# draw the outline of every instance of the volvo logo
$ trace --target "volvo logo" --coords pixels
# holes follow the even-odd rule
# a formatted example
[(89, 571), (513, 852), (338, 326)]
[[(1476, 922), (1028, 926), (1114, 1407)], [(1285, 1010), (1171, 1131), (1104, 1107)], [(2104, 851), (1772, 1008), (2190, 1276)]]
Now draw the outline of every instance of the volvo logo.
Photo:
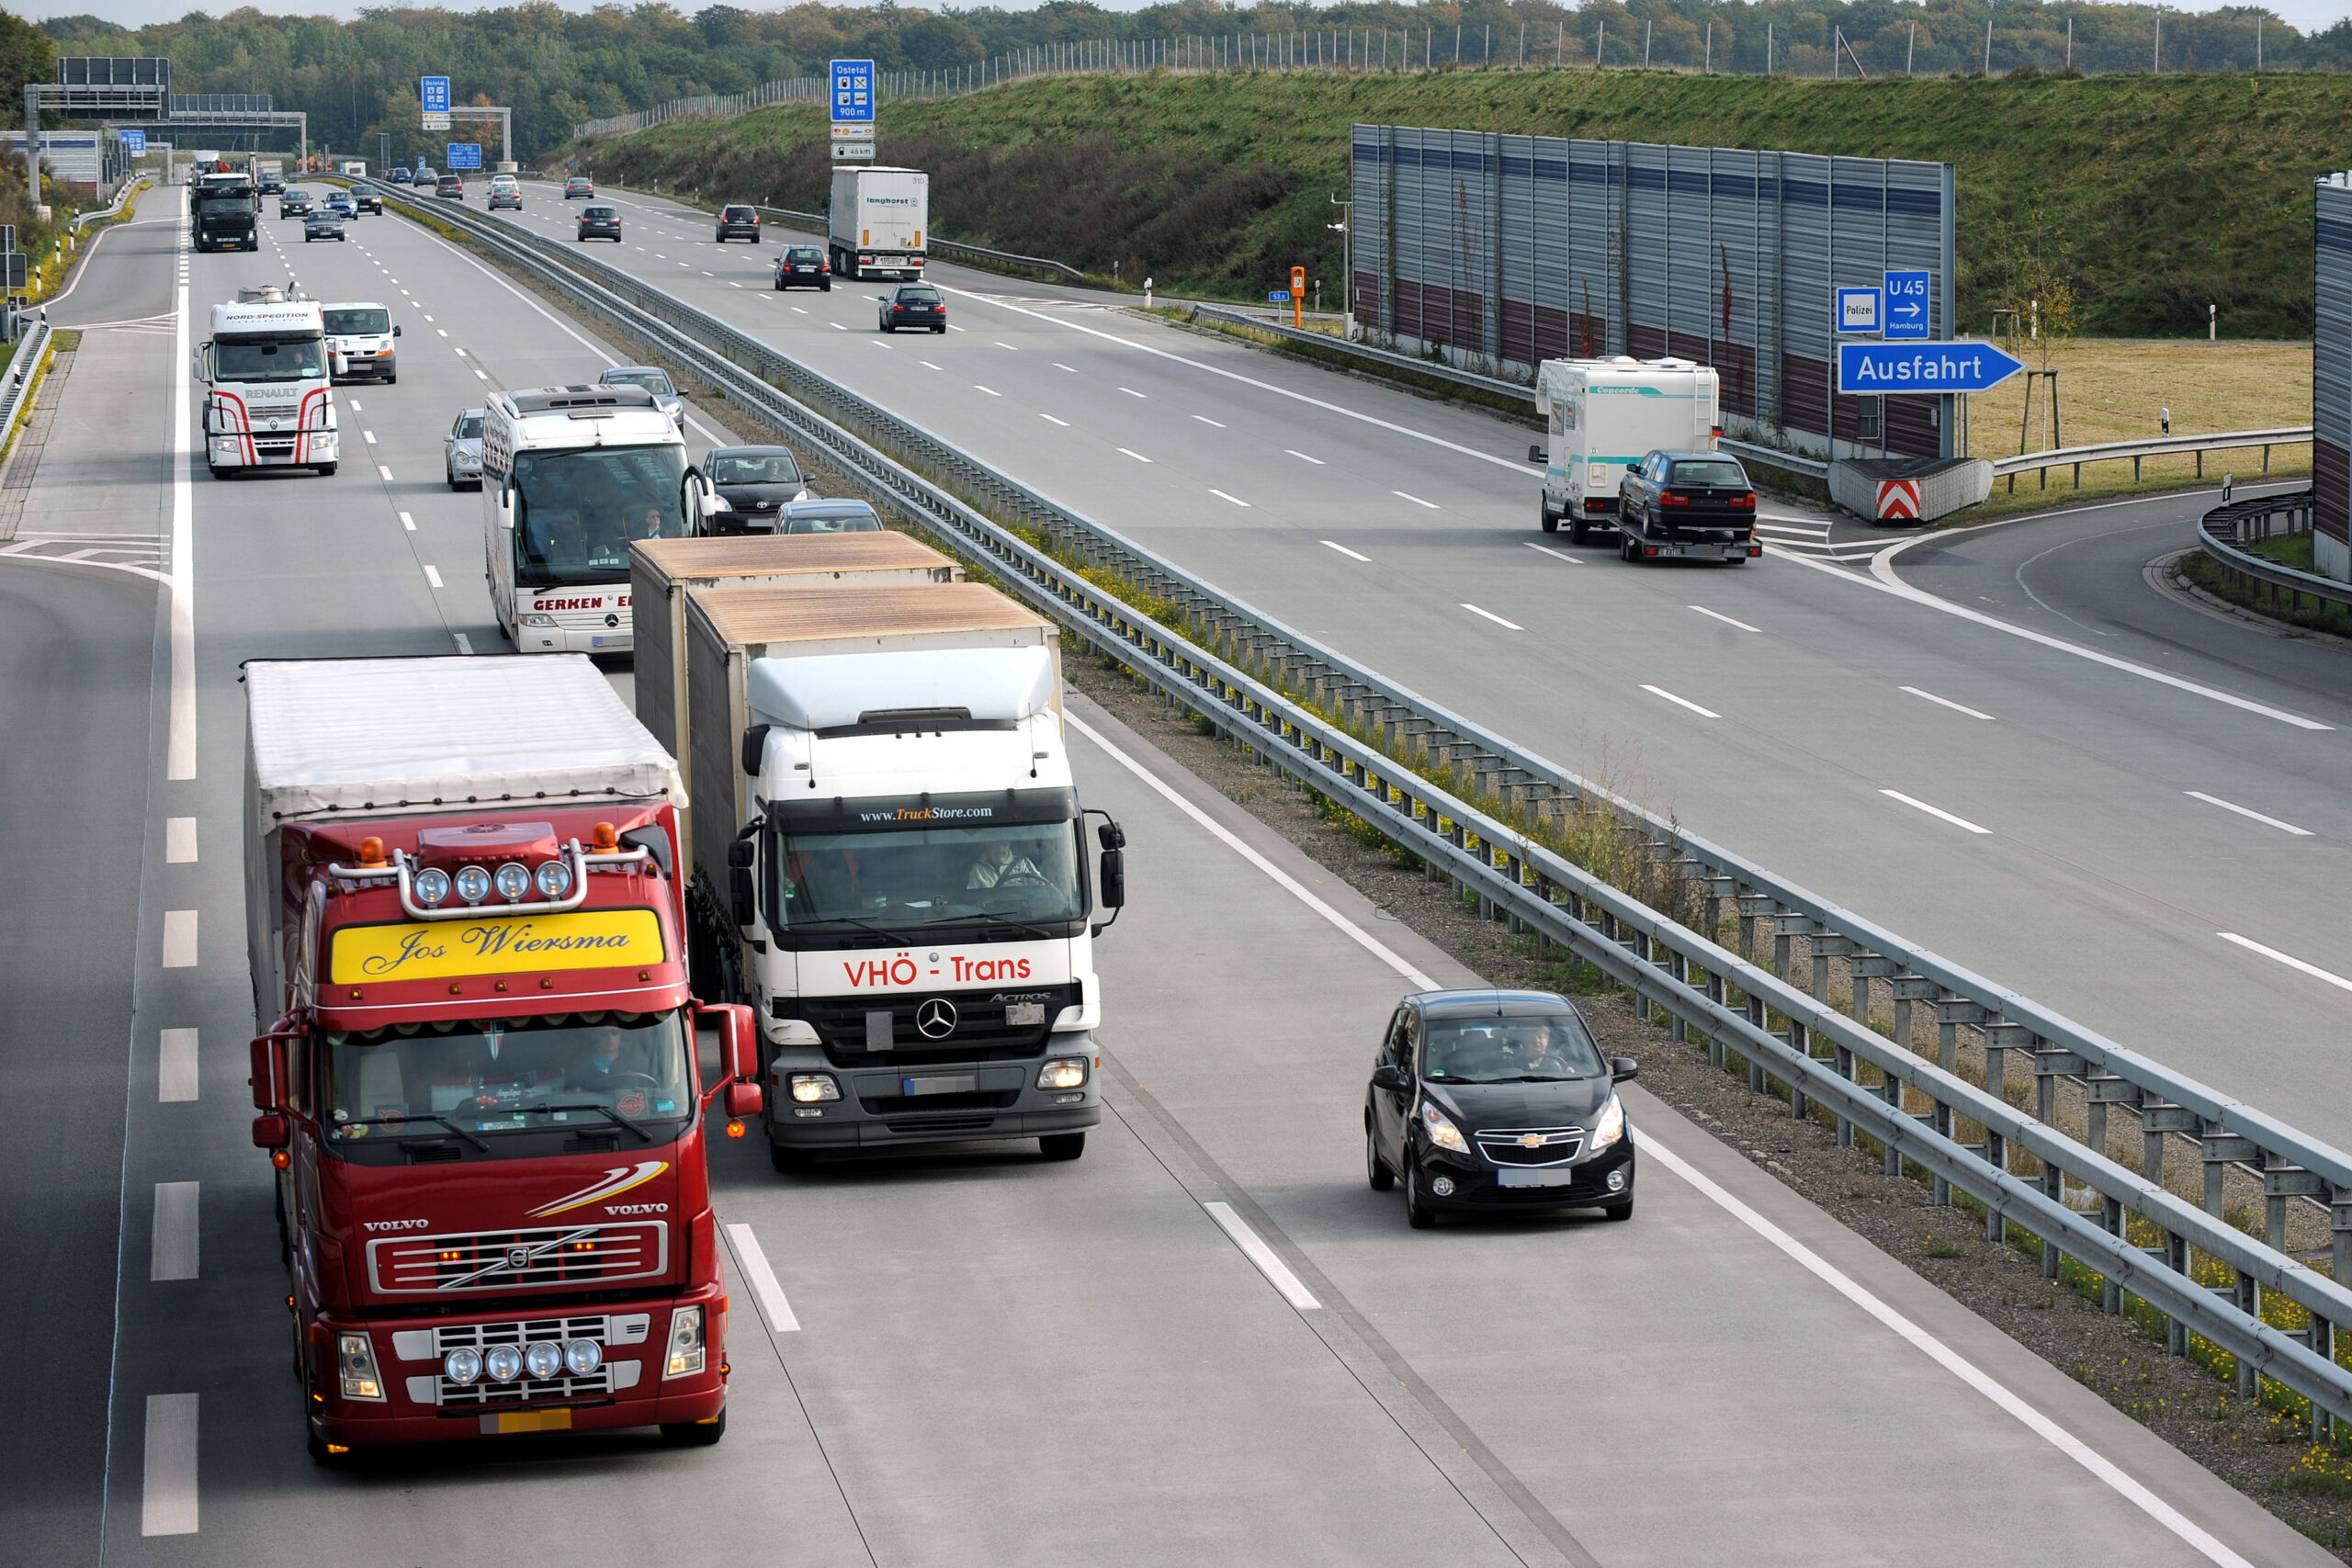
[(934, 998), (921, 1004), (915, 1013), (915, 1024), (920, 1033), (927, 1039), (935, 1040), (944, 1039), (955, 1031), (957, 1021), (957, 1012), (954, 1006), (944, 999)]
[(507, 1249), (505, 1256), (505, 1264), (508, 1269), (517, 1270), (523, 1269), (531, 1261), (532, 1254), (531, 1249), (526, 1247), (516, 1246)]

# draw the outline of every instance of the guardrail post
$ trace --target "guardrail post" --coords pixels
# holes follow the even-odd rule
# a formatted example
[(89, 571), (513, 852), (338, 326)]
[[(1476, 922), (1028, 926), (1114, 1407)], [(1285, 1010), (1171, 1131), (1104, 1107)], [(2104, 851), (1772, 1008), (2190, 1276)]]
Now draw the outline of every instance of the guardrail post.
[[(2088, 1066), (2079, 1055), (2066, 1050), (2044, 1050), (2035, 1053), (2036, 1117), (2043, 1124), (2055, 1128), (2057, 1082), (2061, 1077), (2082, 1075)], [(2055, 1162), (2043, 1160), (2042, 1190), (2053, 1202), (2064, 1205), (2064, 1171)], [(2062, 1255), (2053, 1236), (2042, 1237), (2042, 1278), (2054, 1280), (2060, 1277)]]
[[(1890, 1068), (1883, 1068), (1882, 1093), (1894, 1118), (1899, 1119), (1905, 1112), (1905, 1086), (1902, 1077)], [(1890, 1138), (1884, 1144), (1883, 1154), (1883, 1173), (1889, 1177), (1900, 1177), (1902, 1158), (1898, 1145)]]
[[(2260, 1288), (2255, 1277), (2242, 1269), (2234, 1272), (2234, 1301), (2239, 1310), (2253, 1317), (2260, 1316)], [(2257, 1390), (2257, 1375), (2251, 1358), (2241, 1355), (2236, 1358), (2236, 1388), (2242, 1397), (2253, 1397)]]
[(2202, 1127), (2194, 1111), (2152, 1099), (2143, 1099), (2141, 1113), (2143, 1139), (2143, 1175), (2151, 1183), (2163, 1187), (2167, 1135), (2177, 1133), (2197, 1135)]
[(1751, 964), (1758, 962), (1757, 944), (1758, 924), (1760, 919), (1777, 915), (1777, 904), (1770, 896), (1759, 893), (1743, 893), (1738, 897), (1740, 937), (1739, 953), (1743, 960)]
[(2325, 1200), (2329, 1195), (2329, 1185), (2315, 1172), (2288, 1165), (2270, 1165), (2266, 1162), (2263, 1175), (2266, 1217), (2266, 1242), (2272, 1250), (2284, 1253), (2288, 1248), (2288, 1208), (2290, 1200), (2301, 1196)]
[[(1792, 1019), (1789, 1025), (1788, 1043), (1792, 1050), (1801, 1056), (1810, 1057), (1812, 1054), (1809, 1032), (1804, 1024)], [(1808, 1099), (1798, 1077), (1792, 1073), (1789, 1088), (1789, 1100), (1792, 1119), (1803, 1120), (1807, 1114)]]
[[(1709, 999), (1720, 1007), (1727, 1005), (1727, 985), (1723, 976), (1710, 971), (1706, 982), (1706, 993)], [(1724, 1048), (1720, 1033), (1711, 1030), (1705, 1035), (1711, 1065), (1719, 1068), (1724, 1065)]]
[(1856, 950), (1853, 941), (1839, 934), (1823, 929), (1810, 942), (1813, 975), (1811, 993), (1816, 1001), (1827, 1006), (1830, 1001), (1830, 961), (1836, 957), (1850, 956)]
[[(1767, 1089), (1767, 1077), (1764, 1064), (1753, 1052), (1747, 1054), (1748, 1085), (1751, 1091), (1762, 1094)], [(1768, 1010), (1765, 1001), (1759, 997), (1750, 996), (1747, 1001), (1747, 1015), (1750, 1022), (1759, 1032), (1765, 1031), (1768, 1024)]]
[(2219, 1122), (2207, 1122), (2201, 1134), (2204, 1182), (2203, 1208), (2210, 1215), (2224, 1217), (2224, 1186), (2227, 1168), (2233, 1164), (2253, 1165), (2261, 1159), (2261, 1150), (2251, 1139), (2227, 1133)]
[(1797, 935), (1809, 935), (1819, 928), (1812, 918), (1799, 913), (1783, 912), (1774, 915), (1775, 953), (1774, 970), (1782, 979), (1789, 979), (1792, 962), (1792, 940)]
[[(2122, 1309), (2122, 1289), (2120, 1278), (2110, 1269), (2103, 1272), (2102, 1309), (2109, 1314), (2120, 1314)], [(2105, 1227), (2110, 1235), (2120, 1237), (2124, 1235), (2124, 1207), (2120, 1199), (2111, 1196), (2104, 1196), (2102, 1206), (2102, 1219)]]
[(1908, 1051), (1917, 1054), (1914, 1034), (1912, 1010), (1914, 1001), (1936, 1001), (1941, 995), (1940, 987), (1934, 982), (1916, 975), (1905, 973), (1895, 976), (1892, 983), (1895, 1042)]
[[(1962, 1024), (1982, 1024), (1987, 1017), (1986, 1010), (1980, 1004), (1966, 999), (1939, 996), (1937, 1002), (1939, 1038), (1938, 1064), (1946, 1073), (1958, 1073), (1958, 1026)], [(1948, 1139), (1954, 1135), (1953, 1112), (1950, 1104), (1939, 1099), (1936, 1101), (1934, 1129)], [(1935, 1179), (1933, 1201), (1937, 1206), (1947, 1206), (1951, 1201), (1950, 1182), (1939, 1177)]]

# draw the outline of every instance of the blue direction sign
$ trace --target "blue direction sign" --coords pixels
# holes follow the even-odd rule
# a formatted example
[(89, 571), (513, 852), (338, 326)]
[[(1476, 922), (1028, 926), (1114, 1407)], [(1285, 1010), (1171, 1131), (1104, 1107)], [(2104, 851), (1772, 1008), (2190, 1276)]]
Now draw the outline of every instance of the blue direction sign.
[(1987, 391), (2024, 367), (2023, 362), (1988, 343), (1977, 340), (1920, 344), (1870, 343), (1838, 344), (1838, 391), (1849, 395)]
[(1887, 271), (1883, 275), (1884, 309), (1883, 336), (1888, 340), (1928, 340), (1929, 333), (1931, 274), (1926, 269)]
[(469, 169), (479, 171), (481, 167), (481, 144), (468, 144), (451, 143), (447, 145), (447, 159), (445, 167), (453, 170)]
[(835, 123), (872, 123), (876, 118), (875, 68), (872, 60), (835, 60), (831, 62), (831, 120)]
[(422, 111), (426, 114), (448, 114), (451, 107), (450, 78), (447, 76), (425, 76), (421, 79)]
[(124, 130), (119, 132), (121, 146), (125, 152), (132, 154), (143, 154), (146, 151), (145, 135), (142, 130)]

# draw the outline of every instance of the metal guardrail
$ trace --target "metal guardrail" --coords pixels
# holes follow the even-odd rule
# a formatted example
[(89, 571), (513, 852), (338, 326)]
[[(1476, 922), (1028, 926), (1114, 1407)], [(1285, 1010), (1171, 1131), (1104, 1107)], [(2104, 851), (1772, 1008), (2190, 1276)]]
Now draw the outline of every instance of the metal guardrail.
[[(2265, 584), (2274, 604), (2284, 598), (2292, 608), (2301, 611), (2307, 595), (2323, 610), (2331, 606), (2352, 616), (2352, 584), (2293, 569), (2244, 548), (2249, 533), (2258, 538), (2311, 532), (2314, 492), (2306, 491), (2230, 504), (2207, 513), (2199, 523), (2199, 543), (2205, 553), (2242, 581)], [(2282, 530), (2272, 525), (2280, 515), (2290, 524)]]
[(4, 388), (0, 388), (0, 463), (12, 447), (33, 386), (51, 344), (52, 330), (44, 316), (35, 316), (30, 329), (18, 340), (7, 368)]
[(2205, 454), (2214, 451), (2261, 446), (2263, 473), (2269, 470), (2272, 446), (2307, 443), (2312, 438), (2312, 426), (2298, 426), (2163, 437), (2056, 449), (1991, 459), (1996, 478), (2009, 476), (2013, 492), (2017, 474), (2039, 471), (2045, 490), (2050, 468), (2073, 467), (2075, 488), (2080, 489), (2080, 468), (2085, 463), (2132, 458), (2135, 483), (2140, 479), (2142, 461), (2151, 457), (2195, 453), (2198, 457), (2198, 476), (2203, 477)]
[[(2127, 1290), (2169, 1318), (2176, 1355), (2192, 1332), (2235, 1357), (2242, 1391), (2264, 1375), (2310, 1400), (2322, 1416), (2352, 1422), (2352, 1373), (2335, 1364), (2335, 1324), (2352, 1325), (2351, 1156), (2170, 1069), (1724, 852), (1342, 658), (763, 344), (606, 265), (470, 213), (435, 212), (619, 329), (649, 341), (987, 567), (1025, 601), (1318, 791), (1337, 799), (1480, 898), (1482, 911), (1562, 945), (1722, 1051), (1745, 1057), (1757, 1088), (1777, 1078), (1798, 1115), (1815, 1101), (1831, 1109), (1845, 1142), (1858, 1130), (1932, 1175), (1939, 1202), (1958, 1190), (1984, 1205), (1988, 1235), (2014, 1224), (2041, 1238), (2045, 1277), (2068, 1255), (2104, 1276), (2109, 1311)], [(1565, 801), (1605, 808), (1642, 837), (1644, 852), (1697, 886), (1713, 932), (1728, 900), (1741, 921), (1739, 954), (1601, 882), (1480, 806), (1404, 770), (1386, 748), (1409, 749), (1474, 781), (1472, 792), (1542, 816)], [(1090, 581), (1087, 568), (1107, 568), (1191, 618), (1239, 654), (1239, 663), (1210, 651)], [(2286, 1205), (2300, 1199), (2330, 1207), (2335, 1280), (2286, 1253)], [(2269, 1235), (2259, 1242), (2220, 1217), (2231, 1166), (2259, 1173)], [(1899, 1040), (1872, 1031), (1828, 1002), (1829, 964), (1844, 958), (1862, 1017), (1874, 995), (1891, 995)], [(2206, 1178), (2202, 1209), (2161, 1185), (2166, 1139), (2197, 1138)], [(2145, 1140), (2144, 1176), (2106, 1157), (2108, 1111), (2136, 1111)], [(1810, 996), (1746, 957), (1768, 921), (1781, 973), (1803, 940), (1815, 969)], [(2056, 1126), (2060, 1084), (2079, 1085), (2096, 1148)], [(2010, 1060), (2031, 1064), (2038, 1091), (2031, 1114), (2010, 1106), (2002, 1089)], [(2266, 1292), (2301, 1305), (2312, 1326), (2288, 1333), (2261, 1320)], [(1982, 1043), (1987, 1088), (1957, 1073), (1962, 1032)], [(1344, 717), (1344, 726), (1250, 671), (1275, 671)], [(1937, 1059), (1913, 1050), (1915, 1007), (1937, 1023)], [(2229, 1283), (2209, 1288), (2191, 1273), (2196, 1255), (2226, 1268)], [(2143, 1248), (2125, 1234), (2132, 1213), (2157, 1229), (2160, 1245)], [(2078, 1213), (2066, 1200), (2070, 1181), (2098, 1194), (2098, 1213)], [(2009, 1173), (2013, 1152), (2042, 1162), (2038, 1177)], [(1008, 524), (1042, 532), (1053, 547), (1038, 549)]]
[(75, 215), (69, 225), (77, 234), (89, 223), (107, 220), (119, 216), (140, 187), (138, 182), (134, 179), (127, 182), (107, 208), (87, 211)]
[[(1084, 282), (1087, 276), (1080, 270), (1055, 260), (1021, 254), (963, 243), (944, 240), (933, 235), (926, 245), (927, 251), (953, 257), (960, 255), (1004, 264), (1023, 265), (1058, 275), (1074, 281)], [(758, 205), (754, 209), (819, 233), (826, 233), (829, 226), (824, 214)]]

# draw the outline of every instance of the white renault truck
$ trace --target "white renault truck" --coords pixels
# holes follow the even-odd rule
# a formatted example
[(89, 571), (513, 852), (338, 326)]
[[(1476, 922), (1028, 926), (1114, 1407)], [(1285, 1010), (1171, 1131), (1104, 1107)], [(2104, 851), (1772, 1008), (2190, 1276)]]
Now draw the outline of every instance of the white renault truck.
[(211, 310), (211, 337), (197, 350), (196, 374), (208, 388), (202, 411), (205, 459), (214, 478), (263, 468), (308, 468), (322, 477), (334, 474), (339, 459), (339, 432), (332, 380), (345, 367), (326, 341), (322, 308), (316, 301), (284, 299), (217, 304)]
[(633, 386), (578, 385), (492, 392), (485, 401), (482, 441), (485, 570), (496, 622), (519, 652), (622, 653), (632, 649), (629, 545), (639, 539), (687, 537), (711, 493), (698, 476), (689, 476), (683, 436), (649, 391)]
[[(1091, 942), (1125, 901), (1124, 832), (1104, 815), (1080, 809), (1062, 728), (1058, 636), (1052, 626), (982, 583), (847, 581), (824, 588), (720, 583), (688, 590), (682, 626), (687, 708), (684, 729), (696, 882), (689, 896), (697, 984), (752, 1004), (761, 1022), (763, 1080), (774, 1085), (764, 1125), (778, 1170), (800, 1169), (816, 1156), (946, 1142), (1036, 1138), (1046, 1158), (1076, 1159), (1102, 1113), (1096, 1031), (1103, 1007)], [(650, 637), (669, 617), (639, 621)]]
[(1720, 433), (1718, 373), (1715, 368), (1676, 358), (1645, 361), (1621, 356), (1602, 360), (1547, 359), (1540, 367), (1536, 391), (1537, 409), (1548, 420), (1549, 447), (1530, 447), (1529, 461), (1546, 463), (1541, 502), (1542, 531), (1552, 534), (1566, 520), (1575, 543), (1585, 544), (1593, 532), (1616, 533), (1620, 487), (1627, 470), (1653, 451), (1711, 452)]

